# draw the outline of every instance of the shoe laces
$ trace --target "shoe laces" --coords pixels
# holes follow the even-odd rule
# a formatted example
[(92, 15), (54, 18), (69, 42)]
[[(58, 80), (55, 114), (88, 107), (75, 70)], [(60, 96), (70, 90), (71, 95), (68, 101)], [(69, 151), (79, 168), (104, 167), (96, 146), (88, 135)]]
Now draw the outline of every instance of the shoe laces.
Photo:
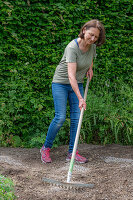
[[(80, 155), (77, 153), (79, 153), (78, 149), (76, 152), (76, 155)], [(72, 153), (67, 154), (71, 156), (72, 156)]]
[(77, 149), (76, 154), (77, 155), (79, 156), (79, 151)]
[(44, 148), (43, 151), (44, 155), (47, 157), (49, 157), (50, 148)]

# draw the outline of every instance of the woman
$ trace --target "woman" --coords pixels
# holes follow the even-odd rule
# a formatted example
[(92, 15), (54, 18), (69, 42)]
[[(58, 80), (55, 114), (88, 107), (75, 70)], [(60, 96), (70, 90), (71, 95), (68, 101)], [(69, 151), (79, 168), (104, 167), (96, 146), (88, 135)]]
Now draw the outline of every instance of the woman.
[[(69, 43), (65, 49), (64, 54), (59, 64), (56, 69), (53, 79), (52, 84), (52, 91), (54, 102), (55, 112), (55, 116), (50, 125), (47, 133), (46, 140), (43, 146), (40, 151), (41, 153), (41, 158), (42, 162), (47, 163), (52, 162), (50, 156), (50, 150), (53, 144), (55, 137), (59, 130), (62, 126), (65, 120), (66, 116), (66, 110), (67, 100), (69, 101), (70, 109), (70, 117), (71, 121), (70, 128), (70, 134), (69, 151), (66, 159), (68, 162), (71, 158), (77, 129), (80, 113), (82, 106), (86, 111), (86, 103), (83, 98), (83, 80), (86, 74), (91, 81), (93, 74), (93, 59), (96, 55), (96, 46), (101, 46), (105, 41), (105, 31), (103, 25), (97, 20), (91, 20), (84, 24), (80, 31), (79, 37), (73, 40)], [(77, 150), (75, 160), (80, 163), (86, 163), (87, 159), (81, 156)]]

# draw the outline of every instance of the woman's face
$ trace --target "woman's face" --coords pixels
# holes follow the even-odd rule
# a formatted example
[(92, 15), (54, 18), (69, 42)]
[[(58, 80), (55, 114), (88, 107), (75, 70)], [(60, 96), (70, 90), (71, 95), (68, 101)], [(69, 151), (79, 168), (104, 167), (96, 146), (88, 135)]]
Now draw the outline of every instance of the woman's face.
[(89, 30), (84, 29), (83, 31), (84, 35), (84, 40), (87, 46), (88, 45), (93, 44), (94, 43), (98, 40), (100, 32), (98, 28), (90, 27), (92, 28), (87, 29)]

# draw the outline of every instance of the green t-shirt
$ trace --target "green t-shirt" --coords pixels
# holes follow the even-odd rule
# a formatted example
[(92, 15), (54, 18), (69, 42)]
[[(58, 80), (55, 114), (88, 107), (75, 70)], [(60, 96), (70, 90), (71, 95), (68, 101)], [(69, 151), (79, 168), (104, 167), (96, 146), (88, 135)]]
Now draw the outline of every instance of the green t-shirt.
[(80, 49), (75, 41), (76, 40), (72, 40), (67, 46), (65, 49), (64, 54), (59, 64), (56, 68), (52, 83), (53, 82), (55, 83), (70, 84), (68, 77), (68, 70), (67, 63), (77, 63), (76, 78), (78, 83), (83, 83), (83, 80), (89, 68), (92, 63), (93, 59), (96, 55), (96, 45), (94, 44), (92, 44), (87, 52), (83, 53)]

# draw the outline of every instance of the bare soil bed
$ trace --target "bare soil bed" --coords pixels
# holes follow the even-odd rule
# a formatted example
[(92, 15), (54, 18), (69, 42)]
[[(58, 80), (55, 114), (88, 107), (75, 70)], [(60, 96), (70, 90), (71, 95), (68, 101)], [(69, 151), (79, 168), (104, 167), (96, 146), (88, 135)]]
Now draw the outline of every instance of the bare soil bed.
[(8, 148), (0, 147), (0, 174), (10, 177), (13, 181), (15, 185), (15, 193), (19, 200), (133, 200), (133, 146), (108, 145), (102, 146), (98, 145), (82, 144), (78, 146), (78, 148), (80, 153), (88, 158), (89, 162), (85, 164), (79, 164), (75, 163), (72, 178), (72, 183), (91, 183), (95, 184), (93, 189), (88, 188), (79, 190), (61, 188), (57, 186), (48, 185), (43, 182), (42, 179), (44, 177), (50, 178), (66, 182), (69, 167), (69, 163), (64, 160), (66, 156), (68, 147), (66, 146), (62, 146), (51, 150), (51, 157), (53, 162), (49, 164), (45, 164), (41, 163), (40, 157), (40, 153), (39, 149), (35, 148), (31, 149), (21, 148)]

